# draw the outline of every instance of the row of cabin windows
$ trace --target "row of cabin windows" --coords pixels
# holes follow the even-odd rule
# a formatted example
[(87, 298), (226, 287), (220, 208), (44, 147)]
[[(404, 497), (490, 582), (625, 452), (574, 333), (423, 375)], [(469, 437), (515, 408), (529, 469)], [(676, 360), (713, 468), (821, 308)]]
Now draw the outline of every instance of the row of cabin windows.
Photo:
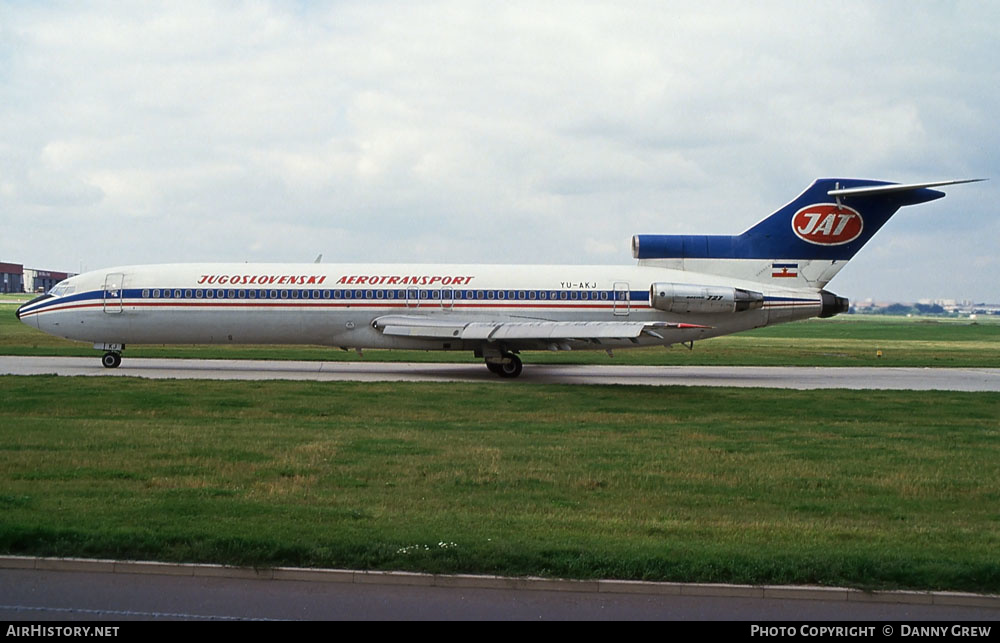
[(394, 290), (288, 290), (180, 289), (143, 289), (142, 298), (167, 299), (316, 299), (349, 299), (429, 300), (564, 300), (605, 301), (612, 299), (623, 301), (630, 298), (628, 291), (558, 291), (538, 290), (440, 290), (407, 289)]

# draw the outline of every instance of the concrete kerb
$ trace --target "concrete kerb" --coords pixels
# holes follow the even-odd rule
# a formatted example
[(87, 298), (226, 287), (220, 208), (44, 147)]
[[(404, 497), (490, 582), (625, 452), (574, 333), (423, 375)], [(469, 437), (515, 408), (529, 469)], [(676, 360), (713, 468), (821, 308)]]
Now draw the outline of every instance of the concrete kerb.
[(517, 578), (496, 576), (423, 574), (411, 572), (368, 571), (298, 568), (250, 568), (203, 564), (167, 563), (148, 561), (123, 561), (71, 558), (49, 558), (14, 556), (0, 556), (0, 568), (100, 573), (145, 574), (317, 582), (399, 585), (480, 589), (519, 589), (541, 591), (559, 591), (748, 598), (761, 598), (925, 605), (944, 605), (1000, 609), (1000, 596), (953, 592), (884, 591), (866, 592), (858, 589), (809, 586), (762, 586), (609, 580), (579, 580), (526, 577)]

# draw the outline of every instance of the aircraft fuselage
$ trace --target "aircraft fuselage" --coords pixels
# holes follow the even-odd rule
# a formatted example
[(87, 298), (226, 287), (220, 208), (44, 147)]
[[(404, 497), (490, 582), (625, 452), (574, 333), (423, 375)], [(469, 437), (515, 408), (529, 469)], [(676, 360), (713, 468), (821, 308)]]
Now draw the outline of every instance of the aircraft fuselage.
[[(719, 276), (640, 266), (568, 266), (316, 264), (177, 264), (116, 267), (71, 277), (47, 296), (19, 310), (20, 319), (48, 333), (70, 339), (108, 345), (180, 343), (233, 344), (317, 344), (353, 348), (475, 350), (489, 346), (489, 341), (385, 335), (371, 324), (384, 315), (414, 315), (446, 321), (460, 316), (463, 321), (530, 320), (586, 322), (658, 321), (694, 326), (673, 330), (665, 341), (650, 334), (631, 339), (608, 338), (595, 343), (570, 344), (573, 349), (600, 349), (686, 342), (819, 315), (823, 299), (815, 289), (763, 288), (759, 282), (741, 282)], [(651, 306), (650, 287), (659, 282), (742, 288), (764, 294), (762, 307), (740, 312), (677, 313), (657, 309)], [(560, 349), (567, 342), (532, 339), (505, 342), (511, 350)]]

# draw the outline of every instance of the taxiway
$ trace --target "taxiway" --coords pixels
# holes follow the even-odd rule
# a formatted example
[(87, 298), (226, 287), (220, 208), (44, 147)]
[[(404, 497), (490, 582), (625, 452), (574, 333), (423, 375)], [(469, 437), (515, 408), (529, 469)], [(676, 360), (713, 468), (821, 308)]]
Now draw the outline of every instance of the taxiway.
[[(543, 383), (757, 387), (797, 389), (943, 390), (981, 392), (1000, 392), (1000, 368), (786, 367), (563, 365), (529, 363), (518, 381)], [(126, 358), (118, 369), (103, 369), (98, 358), (2, 356), (0, 360), (0, 374), (25, 375), (54, 374), (64, 376), (110, 376), (161, 379), (358, 381), (462, 381), (491, 382), (501, 386), (512, 382), (490, 374), (482, 364), (286, 361), (166, 359)]]

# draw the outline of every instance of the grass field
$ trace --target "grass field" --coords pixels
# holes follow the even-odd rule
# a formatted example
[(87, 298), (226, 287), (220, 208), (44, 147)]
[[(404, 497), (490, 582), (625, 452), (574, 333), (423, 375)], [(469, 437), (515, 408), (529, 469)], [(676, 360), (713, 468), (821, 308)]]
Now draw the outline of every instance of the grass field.
[(148, 381), (126, 378), (0, 377), (0, 550), (8, 553), (276, 565), (744, 583), (812, 583), (861, 587), (1000, 591), (1000, 395), (986, 393), (739, 390), (712, 388), (439, 384)]
[[(523, 356), (525, 363), (602, 363), (658, 365), (742, 365), (1000, 367), (1000, 319), (916, 319), (850, 315), (826, 320), (814, 320), (774, 326), (696, 343), (693, 351), (680, 347), (616, 351), (612, 359), (602, 351), (530, 352)], [(239, 359), (278, 359), (344, 361), (360, 359), (356, 353), (323, 346), (129, 346), (124, 357), (161, 357)], [(100, 356), (90, 345), (52, 337), (18, 322), (14, 315), (15, 305), (0, 303), (0, 355)], [(362, 359), (374, 361), (477, 362), (470, 352), (441, 352), (368, 350)]]
[[(844, 585), (867, 588), (945, 589), (1000, 593), (1000, 395), (985, 393), (754, 390), (535, 385), (194, 382), (90, 378), (0, 377), (0, 551), (23, 554), (195, 561), (263, 566), (287, 565), (714, 582)], [(958, 366), (1000, 366), (1000, 325), (996, 321), (843, 316), (772, 327), (698, 343), (692, 352), (680, 347), (616, 352), (526, 353), (525, 363)], [(334, 360), (359, 358), (327, 347), (129, 346), (129, 356)], [(0, 354), (98, 356), (89, 346), (53, 338), (16, 322), (13, 304), (0, 303)], [(475, 361), (469, 353), (365, 351), (364, 360)]]

